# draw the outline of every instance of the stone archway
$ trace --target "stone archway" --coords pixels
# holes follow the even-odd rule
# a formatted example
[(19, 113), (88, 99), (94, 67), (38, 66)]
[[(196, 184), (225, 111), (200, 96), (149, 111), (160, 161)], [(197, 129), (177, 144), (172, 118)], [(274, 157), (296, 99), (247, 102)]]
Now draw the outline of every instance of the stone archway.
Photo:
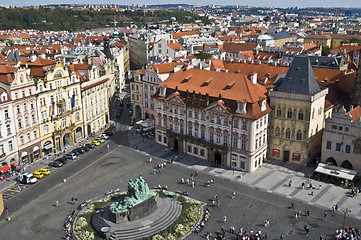
[(82, 129), (83, 128), (79, 127), (77, 128), (76, 129), (76, 139), (78, 139), (82, 137)]
[(337, 166), (337, 162), (336, 161), (333, 157), (329, 157), (326, 161), (325, 163), (329, 165), (332, 165)]
[(108, 114), (105, 114), (105, 121), (107, 125), (109, 121), (108, 117)]
[(353, 170), (353, 167), (351, 163), (347, 160), (346, 160), (342, 162), (341, 167), (348, 169)]
[(91, 127), (90, 123), (87, 127), (87, 136), (90, 136), (91, 134)]

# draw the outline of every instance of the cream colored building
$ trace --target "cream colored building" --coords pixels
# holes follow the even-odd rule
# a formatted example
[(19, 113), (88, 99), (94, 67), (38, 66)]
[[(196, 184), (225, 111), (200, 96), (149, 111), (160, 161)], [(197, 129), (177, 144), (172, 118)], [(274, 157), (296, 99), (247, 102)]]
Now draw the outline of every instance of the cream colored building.
[[(74, 72), (69, 72), (68, 69), (61, 64), (53, 63), (56, 62), (51, 60), (52, 64), (49, 64), (43, 76), (37, 76), (37, 102), (40, 125), (40, 136), (44, 155), (46, 155), (53, 151), (55, 152), (64, 150), (67, 146), (72, 145), (77, 142), (78, 139), (83, 137), (83, 123), (80, 84), (80, 80)], [(35, 61), (39, 66), (44, 59), (39, 59), (39, 58)]]
[(347, 112), (345, 108), (341, 108), (332, 114), (333, 115), (325, 120), (325, 127), (323, 133), (321, 161), (333, 165), (355, 170), (361, 173), (361, 107), (357, 105), (357, 107)]
[(273, 109), (271, 116), (269, 131), (269, 147), (268, 158), (306, 165), (310, 160), (314, 159), (320, 155), (322, 131), (324, 124), (324, 115), (325, 97), (329, 89), (321, 89), (318, 84), (307, 56), (296, 56), (285, 77), (277, 82), (274, 89), (270, 89), (269, 94), (270, 104)]
[(130, 82), (131, 97), (131, 101), (133, 109), (134, 114), (133, 115), (137, 121), (139, 119), (144, 119), (143, 110), (143, 87), (142, 78), (145, 72), (145, 69), (139, 69), (141, 70), (134, 71), (132, 74), (132, 79)]

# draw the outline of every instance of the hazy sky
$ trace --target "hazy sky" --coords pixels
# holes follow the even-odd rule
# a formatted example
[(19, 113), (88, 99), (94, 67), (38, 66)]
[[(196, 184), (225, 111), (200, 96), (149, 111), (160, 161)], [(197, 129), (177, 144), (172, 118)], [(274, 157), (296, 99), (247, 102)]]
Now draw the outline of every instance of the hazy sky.
[(82, 4), (86, 3), (95, 4), (100, 3), (107, 4), (111, 3), (128, 5), (133, 4), (148, 4), (146, 5), (155, 4), (178, 3), (191, 4), (206, 5), (210, 4), (231, 5), (239, 5), (262, 6), (285, 7), (296, 7), (294, 6), (303, 7), (346, 7), (361, 8), (361, 0), (294, 0), (293, 1), (287, 0), (222, 0), (190, 0), (186, 1), (176, 0), (132, 0), (128, 1), (122, 0), (59, 0), (12, 0), (13, 1), (5, 0), (0, 0), (0, 6), (22, 6), (50, 4), (69, 3), (78, 3)]

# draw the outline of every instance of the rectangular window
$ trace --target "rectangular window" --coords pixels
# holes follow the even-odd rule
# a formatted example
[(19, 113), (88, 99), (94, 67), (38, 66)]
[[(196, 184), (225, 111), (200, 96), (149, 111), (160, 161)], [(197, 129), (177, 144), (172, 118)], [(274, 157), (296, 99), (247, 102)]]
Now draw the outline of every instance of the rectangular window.
[(161, 142), (162, 142), (162, 137), (159, 133), (158, 137), (158, 141)]
[(188, 117), (192, 117), (192, 110), (188, 110)]
[(201, 120), (203, 120), (204, 122), (205, 118), (205, 114), (203, 113), (201, 113)]
[(201, 139), (205, 139), (205, 130), (203, 129), (201, 129)]
[(256, 121), (256, 128), (257, 130), (259, 126), (259, 122), (257, 121)]
[(210, 142), (214, 142), (214, 135), (211, 131), (210, 136)]
[(9, 118), (9, 116), (8, 109), (5, 109), (4, 112), (5, 119)]
[(188, 147), (188, 152), (192, 153), (190, 152), (192, 152), (192, 148), (189, 144)]
[(203, 158), (204, 156), (204, 150), (202, 148), (200, 151), (200, 154)]
[(245, 169), (245, 161), (241, 161), (240, 164), (241, 162), (240, 166), (241, 164), (241, 169)]
[(247, 130), (247, 121), (243, 120), (242, 123), (242, 130)]
[(326, 149), (331, 149), (332, 147), (332, 142), (331, 141), (327, 141), (326, 144)]
[(174, 127), (175, 126), (174, 130), (177, 134), (179, 131), (179, 127), (178, 123), (175, 123)]
[(192, 135), (192, 126), (189, 126), (188, 129), (188, 135)]
[(11, 140), (9, 142), (8, 140), (9, 150), (10, 151), (14, 150), (13, 149), (13, 144)]
[(351, 145), (346, 145), (345, 153), (346, 151), (346, 153), (350, 153), (351, 151)]
[(239, 120), (238, 119), (234, 119), (233, 123), (233, 127), (236, 128), (238, 128), (239, 122)]
[(180, 133), (183, 134), (184, 132), (184, 128), (183, 124), (180, 124)]
[(336, 143), (336, 149), (334, 150), (338, 151), (341, 151), (341, 143)]
[(196, 126), (194, 130), (194, 137), (197, 138), (199, 137), (199, 130)]
[(194, 118), (197, 119), (198, 119), (198, 111), (195, 111), (194, 114)]
[(193, 151), (194, 149), (193, 153), (197, 155), (198, 155), (198, 148), (194, 147)]
[(242, 139), (241, 144), (241, 148), (242, 150), (246, 150), (246, 140)]
[(167, 143), (167, 137), (164, 137), (163, 139), (163, 143)]
[(216, 144), (219, 144), (217, 145), (221, 144), (221, 135), (220, 134), (216, 134)]
[(228, 126), (229, 122), (228, 118), (225, 118), (224, 121), (224, 126)]
[(20, 138), (21, 145), (24, 145), (24, 140), (22, 135)]
[(37, 139), (37, 132), (35, 131), (33, 132), (34, 138), (35, 139)]
[(258, 139), (256, 139), (255, 142), (255, 147), (257, 150), (258, 146)]
[(225, 135), (223, 138), (223, 145), (227, 146), (228, 144), (228, 135)]
[(233, 139), (233, 147), (236, 148), (238, 147), (238, 139), (239, 138), (235, 137)]

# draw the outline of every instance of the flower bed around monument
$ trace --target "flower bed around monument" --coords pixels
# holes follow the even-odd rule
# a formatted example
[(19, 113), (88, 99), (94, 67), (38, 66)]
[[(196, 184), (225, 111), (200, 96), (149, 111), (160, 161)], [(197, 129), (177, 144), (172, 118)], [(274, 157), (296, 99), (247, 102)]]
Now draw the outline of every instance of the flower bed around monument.
[(105, 205), (112, 201), (119, 198), (122, 195), (127, 194), (124, 192), (118, 192), (116, 193), (110, 194), (105, 197), (101, 198), (102, 199), (95, 200), (87, 204), (83, 209), (78, 212), (77, 217), (74, 224), (74, 235), (75, 233), (77, 239), (84, 240), (92, 240), (90, 239), (98, 240), (103, 239), (93, 228), (91, 224), (91, 218), (94, 213)]
[[(203, 203), (183, 196), (178, 196), (177, 199), (182, 205), (182, 210), (181, 214), (177, 220), (169, 227), (165, 230), (156, 235), (144, 239), (159, 240), (174, 240), (181, 239), (185, 236), (192, 232), (195, 227), (199, 222), (202, 216), (203, 210)], [(103, 239), (93, 228), (91, 224), (91, 218), (94, 213), (101, 208), (112, 201), (114, 201), (122, 195), (127, 193), (124, 192), (120, 193), (118, 192), (107, 196), (97, 200), (92, 201), (85, 206), (82, 210), (78, 212), (73, 228), (76, 239), (85, 240), (91, 239), (98, 240)], [(163, 197), (168, 196), (168, 192), (163, 190), (158, 190), (159, 196)]]
[(181, 239), (187, 235), (192, 232), (195, 227), (199, 222), (202, 216), (203, 210), (203, 203), (183, 196), (178, 196), (177, 200), (182, 203), (182, 212), (178, 219), (175, 222), (175, 223), (160, 233), (150, 238), (150, 239), (155, 240), (174, 240)]

